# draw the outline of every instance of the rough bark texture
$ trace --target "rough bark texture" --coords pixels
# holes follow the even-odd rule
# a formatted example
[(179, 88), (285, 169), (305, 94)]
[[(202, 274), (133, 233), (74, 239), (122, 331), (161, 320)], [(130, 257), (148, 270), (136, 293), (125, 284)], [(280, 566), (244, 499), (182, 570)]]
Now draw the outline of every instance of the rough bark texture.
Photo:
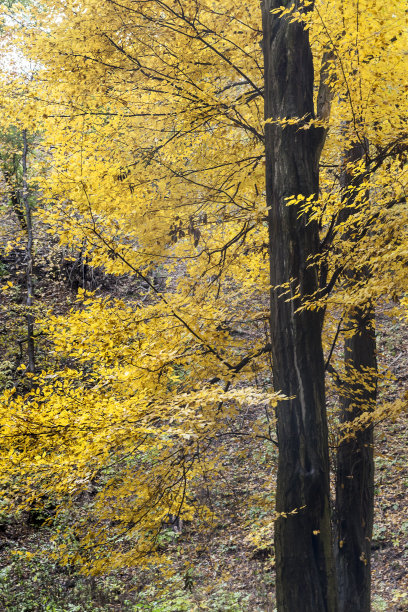
[[(370, 612), (371, 572), (371, 545), (373, 522), (374, 490), (373, 428), (369, 428), (356, 432), (355, 438), (341, 443), (337, 452), (335, 523), (335, 552), (338, 581), (339, 605), (339, 612)], [(353, 309), (348, 315), (347, 325), (350, 330), (344, 346), (345, 373), (356, 381), (344, 388), (340, 418), (343, 423), (352, 421), (366, 411), (374, 409), (376, 400), (376, 375), (377, 369), (374, 309), (369, 302)], [(366, 142), (357, 142), (348, 151), (344, 161), (345, 165), (342, 175), (342, 186), (345, 190), (351, 185), (358, 187), (361, 178), (356, 178), (348, 173), (346, 163), (364, 159)], [(353, 215), (352, 199), (354, 191), (346, 191), (344, 212), (340, 220), (342, 222)], [(363, 269), (358, 271), (347, 270), (346, 274), (350, 283), (362, 281), (369, 271)], [(362, 376), (356, 379), (356, 375)]]
[[(373, 428), (369, 428), (356, 432), (355, 438), (341, 443), (337, 454), (336, 511), (336, 563), (337, 569), (340, 612), (369, 612), (371, 579), (370, 562), (373, 521), (374, 487)], [(345, 341), (345, 351), (346, 371), (350, 373), (361, 372), (364, 366), (376, 370), (376, 347), (374, 327), (374, 314), (371, 306), (355, 309), (351, 314), (349, 321), (356, 333)], [(375, 402), (376, 391), (375, 379), (367, 380), (367, 373), (365, 379), (369, 386), (357, 383), (351, 387), (342, 402), (342, 422), (351, 421), (360, 415), (362, 411), (372, 408)]]
[[(318, 193), (318, 157), (323, 131), (317, 129), (299, 130), (299, 125), (284, 127), (269, 122), (266, 126), (266, 188), (269, 217), (271, 277), (271, 334), (274, 387), (292, 398), (277, 407), (279, 456), (276, 511), (286, 513), (297, 510), (295, 514), (277, 519), (275, 535), (277, 586), (277, 607), (279, 612), (316, 612), (337, 610), (335, 578), (330, 529), (328, 442), (325, 406), (323, 354), (321, 340), (322, 312), (308, 310), (296, 311), (304, 298), (314, 293), (318, 287), (317, 271), (307, 259), (318, 252), (319, 245), (318, 228), (293, 206), (287, 206), (286, 197), (300, 194), (307, 196)], [(299, 23), (291, 23), (270, 13), (281, 1), (265, 0), (262, 4), (264, 38), (265, 82), (265, 119), (313, 117), (313, 66), (308, 34)]]

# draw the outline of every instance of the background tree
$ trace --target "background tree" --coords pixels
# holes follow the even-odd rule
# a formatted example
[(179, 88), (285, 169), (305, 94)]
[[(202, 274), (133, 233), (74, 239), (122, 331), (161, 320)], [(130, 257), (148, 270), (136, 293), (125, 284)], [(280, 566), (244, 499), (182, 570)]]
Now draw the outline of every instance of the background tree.
[[(3, 242), (2, 257), (5, 276), (11, 263), (16, 268), (21, 267), (24, 271), (24, 278), (25, 305), (14, 305), (18, 312), (19, 336), (21, 335), (21, 318), (25, 319), (26, 333), (23, 338), (20, 337), (12, 345), (18, 342), (20, 355), (17, 359), (15, 367), (20, 366), (22, 361), (27, 361), (28, 371), (33, 374), (35, 370), (34, 311), (34, 284), (33, 277), (34, 233), (32, 221), (32, 208), (36, 199), (34, 191), (29, 185), (27, 162), (29, 145), (34, 146), (35, 138), (28, 138), (26, 131), (12, 126), (3, 132), (1, 140), (1, 151), (0, 155), (3, 193), (5, 200), (3, 208), (6, 215), (11, 212), (15, 217), (19, 226), (17, 231), (11, 231), (12, 220), (7, 228), (7, 234)], [(9, 339), (11, 329), (4, 329), (4, 332)], [(15, 291), (11, 281), (9, 293)], [(5, 353), (9, 353), (9, 345)], [(9, 310), (9, 304), (4, 309)], [(12, 316), (16, 315), (15, 309)]]

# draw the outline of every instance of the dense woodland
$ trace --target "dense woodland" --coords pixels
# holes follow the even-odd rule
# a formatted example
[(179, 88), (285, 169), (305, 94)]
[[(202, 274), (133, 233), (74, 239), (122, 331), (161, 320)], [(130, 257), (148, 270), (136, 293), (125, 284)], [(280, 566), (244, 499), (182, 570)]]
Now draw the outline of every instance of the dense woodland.
[(406, 5), (400, 0), (298, 0), (233, 3), (229, 0), (13, 0), (1, 2), (0, 135), (0, 610), (71, 612), (89, 611), (354, 612), (406, 611), (408, 604), (408, 523), (406, 514), (408, 361), (407, 48)]

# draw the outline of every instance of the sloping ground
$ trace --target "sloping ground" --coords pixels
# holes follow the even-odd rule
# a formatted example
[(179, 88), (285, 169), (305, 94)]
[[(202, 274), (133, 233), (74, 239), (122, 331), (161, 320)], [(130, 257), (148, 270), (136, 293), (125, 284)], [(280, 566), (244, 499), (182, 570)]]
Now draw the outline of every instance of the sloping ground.
[[(373, 610), (392, 612), (408, 610), (408, 514), (407, 510), (408, 474), (408, 421), (406, 412), (394, 422), (385, 422), (377, 427), (376, 442), (376, 499), (373, 544)], [(377, 315), (378, 340), (380, 353), (384, 355), (384, 363), (380, 364), (389, 369), (395, 378), (387, 391), (387, 399), (394, 399), (408, 394), (408, 327), (401, 322), (388, 318), (387, 313), (390, 306)]]
[(394, 423), (383, 426), (378, 434), (378, 439), (376, 465), (376, 501), (373, 546), (373, 610), (392, 612), (408, 610), (408, 524), (407, 501), (408, 472), (407, 457), (407, 446), (408, 442), (406, 416), (404, 421), (402, 417)]
[[(14, 612), (52, 610), (56, 612), (91, 610), (147, 610), (166, 612), (198, 610), (241, 611), (273, 611), (273, 566), (270, 529), (262, 532), (263, 521), (273, 513), (273, 466), (277, 453), (270, 442), (262, 447), (251, 439), (239, 440), (227, 445), (214, 484), (198, 483), (197, 494), (213, 511), (215, 517), (204, 525), (198, 520), (183, 526), (181, 534), (170, 527), (163, 532), (160, 545), (172, 558), (171, 566), (163, 568), (167, 574), (166, 580), (159, 571), (151, 572), (129, 569), (111, 575), (92, 578), (81, 577), (71, 568), (64, 568), (48, 558), (52, 550), (51, 537), (56, 535), (58, 528), (66, 528), (66, 522), (55, 521), (51, 528), (40, 527), (37, 523), (46, 517), (34, 515), (22, 517), (20, 521), (4, 521), (0, 541), (0, 608)], [(240, 456), (237, 460), (237, 444)]]
[[(129, 568), (105, 576), (87, 577), (79, 575), (73, 567), (63, 567), (50, 557), (55, 549), (51, 539), (76, 516), (53, 519), (52, 508), (40, 515), (33, 513), (15, 518), (2, 515), (0, 531), (0, 610), (15, 612), (56, 612), (127, 611), (178, 612), (200, 610), (224, 612), (273, 612), (275, 607), (273, 595), (274, 577), (271, 516), (273, 511), (274, 469), (276, 462), (276, 448), (272, 442), (261, 442), (250, 436), (241, 435), (226, 441), (216, 475), (211, 473), (211, 482), (197, 482), (197, 497), (211, 508), (215, 517), (205, 525), (198, 519), (182, 528), (181, 533), (170, 527), (163, 532), (160, 546), (170, 554), (171, 562), (164, 575), (158, 570), (145, 571)], [(376, 505), (373, 550), (373, 611), (401, 612), (408, 609), (408, 516), (406, 510), (408, 475), (407, 450), (408, 444), (408, 427), (406, 415), (401, 415), (394, 421), (378, 424), (376, 436)], [(407, 387), (408, 369), (408, 327), (387, 317), (388, 306), (378, 315), (378, 336), (381, 350), (385, 356), (382, 366), (391, 369), (395, 379), (382, 392), (384, 399), (390, 400), (403, 394)], [(265, 416), (262, 408), (252, 408), (248, 415), (242, 415), (234, 430), (249, 434), (255, 410), (261, 420)], [(74, 512), (86, 513), (86, 501), (82, 500)], [(54, 520), (48, 527), (41, 525), (47, 517)]]

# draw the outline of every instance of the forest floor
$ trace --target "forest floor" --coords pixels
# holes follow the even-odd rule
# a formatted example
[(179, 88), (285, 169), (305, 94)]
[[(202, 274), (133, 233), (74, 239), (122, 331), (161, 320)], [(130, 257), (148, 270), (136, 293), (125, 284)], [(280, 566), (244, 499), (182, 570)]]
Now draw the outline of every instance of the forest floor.
[[(181, 533), (170, 528), (164, 531), (160, 545), (171, 559), (170, 570), (126, 568), (104, 575), (83, 577), (74, 567), (59, 565), (53, 540), (62, 526), (56, 517), (26, 512), (18, 518), (0, 513), (0, 611), (17, 612), (72, 612), (111, 611), (192, 612), (202, 610), (218, 612), (271, 612), (275, 611), (274, 588), (274, 564), (271, 516), (274, 508), (274, 477), (277, 457), (276, 448), (271, 442), (258, 443), (253, 437), (231, 438), (226, 445), (215, 486), (205, 490), (206, 503), (213, 511), (213, 521), (202, 526), (198, 520), (182, 526)], [(376, 470), (375, 483), (376, 499), (372, 563), (372, 612), (400, 612), (408, 610), (408, 516), (406, 512), (408, 476), (408, 424), (407, 415), (400, 416), (393, 422), (378, 423), (375, 436)], [(377, 336), (384, 362), (379, 365), (393, 373), (393, 380), (382, 393), (387, 401), (407, 393), (408, 365), (408, 327), (388, 316), (386, 305), (377, 316)], [(241, 415), (240, 428), (250, 427), (254, 415)]]

